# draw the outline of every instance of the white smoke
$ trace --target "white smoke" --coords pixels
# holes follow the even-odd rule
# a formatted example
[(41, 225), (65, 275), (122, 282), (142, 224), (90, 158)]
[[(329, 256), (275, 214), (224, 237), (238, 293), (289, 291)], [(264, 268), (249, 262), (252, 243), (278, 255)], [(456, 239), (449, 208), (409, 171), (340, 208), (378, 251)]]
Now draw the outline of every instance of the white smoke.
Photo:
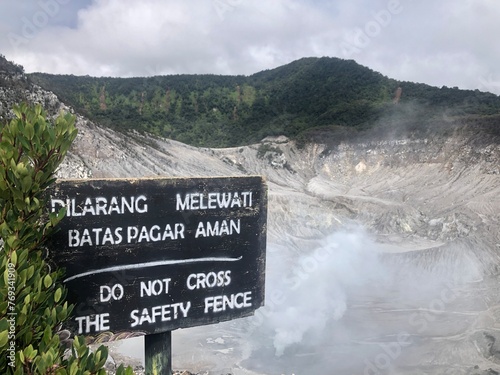
[(321, 334), (329, 322), (341, 319), (347, 311), (349, 300), (346, 291), (354, 287), (359, 288), (374, 282), (380, 283), (387, 279), (387, 274), (378, 258), (377, 244), (360, 228), (347, 232), (337, 232), (320, 241), (320, 245), (305, 254), (287, 260), (283, 260), (284, 252), (270, 251), (268, 258), (268, 291), (266, 297), (267, 305), (261, 313), (264, 317), (261, 328), (273, 334), (273, 342), (276, 356), (284, 355), (286, 348), (294, 344), (307, 342), (307, 337), (316, 337)]
[(318, 240), (284, 236), (281, 244), (268, 244), (266, 279), (266, 306), (258, 310), (248, 322), (246, 340), (254, 350), (243, 364), (251, 369), (273, 373), (277, 371), (320, 373), (333, 369), (338, 373), (367, 373), (384, 374), (398, 364), (419, 356), (420, 336), (439, 334), (445, 329), (447, 319), (455, 319), (455, 314), (448, 315), (447, 311), (458, 308), (456, 302), (464, 283), (470, 282), (475, 274), (475, 262), (458, 251), (446, 252), (433, 249), (415, 252), (403, 247), (399, 251), (378, 241), (362, 229), (339, 231)]

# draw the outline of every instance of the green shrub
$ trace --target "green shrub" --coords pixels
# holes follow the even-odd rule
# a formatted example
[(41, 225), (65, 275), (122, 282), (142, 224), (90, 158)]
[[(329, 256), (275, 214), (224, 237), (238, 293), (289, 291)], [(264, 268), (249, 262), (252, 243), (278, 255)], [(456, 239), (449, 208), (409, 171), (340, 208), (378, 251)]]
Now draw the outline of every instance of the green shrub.
[(105, 374), (103, 367), (107, 357), (107, 349), (103, 346), (91, 353), (81, 337), (76, 337), (71, 346), (71, 354), (65, 355), (65, 346), (60, 344), (61, 324), (69, 318), (72, 308), (65, 300), (67, 290), (61, 283), (62, 271), (51, 269), (44, 259), (44, 243), (66, 212), (47, 214), (44, 193), (47, 187), (55, 181), (54, 174), (76, 136), (75, 117), (69, 114), (59, 115), (52, 123), (48, 121), (42, 107), (23, 104), (14, 108), (15, 117), (10, 123), (3, 126), (0, 133), (0, 296), (0, 374), (39, 374), (78, 375)]

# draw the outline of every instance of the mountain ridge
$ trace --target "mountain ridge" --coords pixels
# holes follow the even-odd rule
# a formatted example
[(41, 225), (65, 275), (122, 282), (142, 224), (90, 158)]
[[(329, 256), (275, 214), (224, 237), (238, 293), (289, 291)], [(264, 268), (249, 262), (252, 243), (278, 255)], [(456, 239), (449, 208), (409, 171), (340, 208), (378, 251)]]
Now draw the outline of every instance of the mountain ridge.
[(320, 58), (304, 58), (274, 69), (266, 70), (247, 76), (195, 75), (178, 75), (126, 78), (102, 78), (35, 73), (28, 76), (33, 82), (54, 93), (63, 101), (90, 119), (117, 130), (134, 130), (176, 140), (196, 146), (211, 147), (229, 147), (257, 142), (267, 136), (283, 135), (306, 142), (310, 131), (316, 128), (340, 127), (356, 131), (366, 130), (385, 120), (408, 122), (407, 112), (417, 110), (424, 115), (412, 120), (414, 128), (443, 117), (488, 116), (500, 114), (500, 97), (490, 93), (446, 87), (438, 88), (423, 84), (394, 80), (350, 60), (324, 57)]

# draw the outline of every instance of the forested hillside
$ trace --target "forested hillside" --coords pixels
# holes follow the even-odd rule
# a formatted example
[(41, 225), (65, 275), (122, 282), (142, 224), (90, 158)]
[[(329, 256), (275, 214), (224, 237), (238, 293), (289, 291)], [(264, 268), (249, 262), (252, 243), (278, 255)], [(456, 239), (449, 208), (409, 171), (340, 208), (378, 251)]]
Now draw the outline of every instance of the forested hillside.
[(246, 144), (257, 141), (269, 135), (283, 135), (304, 140), (319, 132), (323, 135), (341, 129), (343, 133), (362, 130), (387, 123), (400, 124), (413, 128), (433, 122), (437, 119), (461, 116), (488, 116), (500, 113), (500, 97), (492, 94), (455, 88), (438, 88), (427, 85), (393, 80), (358, 64), (352, 60), (325, 58), (304, 58), (275, 69), (263, 71), (250, 76), (192, 75), (175, 75), (140, 78), (99, 78), (68, 75), (30, 74), (30, 79), (44, 88), (57, 94), (62, 101), (74, 107), (76, 111), (95, 121), (118, 130), (136, 129), (198, 146), (222, 147)]

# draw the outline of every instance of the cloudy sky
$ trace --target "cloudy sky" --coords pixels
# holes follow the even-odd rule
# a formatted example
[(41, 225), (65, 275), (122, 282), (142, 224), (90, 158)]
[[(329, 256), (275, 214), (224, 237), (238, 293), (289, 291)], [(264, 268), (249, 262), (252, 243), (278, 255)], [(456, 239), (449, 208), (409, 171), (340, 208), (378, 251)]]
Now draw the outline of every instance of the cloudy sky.
[(143, 76), (184, 73), (250, 74), (282, 65), (302, 57), (325, 56), (351, 59), (393, 78), (442, 86), (466, 88), (500, 93), (500, 1), (494, 0), (163, 0), (0, 0), (0, 53), (25, 67), (28, 72), (38, 71), (63, 74), (102, 76)]

